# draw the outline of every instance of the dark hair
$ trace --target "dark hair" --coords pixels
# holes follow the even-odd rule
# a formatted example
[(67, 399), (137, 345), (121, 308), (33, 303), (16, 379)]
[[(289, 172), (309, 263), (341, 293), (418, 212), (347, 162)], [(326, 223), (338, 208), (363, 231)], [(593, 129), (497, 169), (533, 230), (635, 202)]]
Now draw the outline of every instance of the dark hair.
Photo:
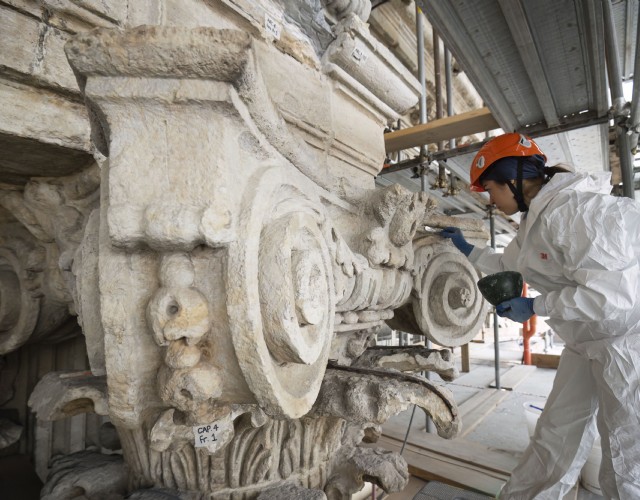
[(543, 183), (546, 184), (555, 174), (560, 173), (572, 173), (572, 171), (561, 164), (558, 164), (550, 167), (546, 166), (544, 169), (544, 174), (545, 174)]

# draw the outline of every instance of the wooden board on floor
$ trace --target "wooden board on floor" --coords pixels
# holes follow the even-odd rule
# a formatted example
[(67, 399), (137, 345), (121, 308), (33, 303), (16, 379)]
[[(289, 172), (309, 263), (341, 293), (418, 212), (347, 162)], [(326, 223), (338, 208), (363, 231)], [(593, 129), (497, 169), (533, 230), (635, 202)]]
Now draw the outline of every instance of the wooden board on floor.
[(508, 397), (510, 393), (504, 390), (490, 389), (481, 389), (478, 393), (458, 407), (462, 426), (459, 436), (461, 438), (466, 436), (474, 430), (482, 421), (486, 416), (496, 409), (502, 401)]
[[(499, 492), (502, 486), (508, 480), (508, 475), (483, 468), (481, 464), (471, 464), (441, 455), (407, 443), (402, 454), (408, 464), (410, 474), (428, 481), (438, 481), (455, 486), (485, 494), (493, 497)], [(384, 448), (391, 451), (400, 452), (402, 442), (383, 435), (375, 446)]]
[(540, 368), (548, 368), (557, 369), (559, 364), (560, 359), (560, 355), (552, 354), (536, 353), (532, 353), (531, 357), (533, 365)]
[[(500, 388), (506, 390), (513, 390), (538, 368), (533, 365), (516, 365), (509, 369), (504, 375), (500, 377)], [(489, 387), (496, 387), (495, 379)]]
[[(481, 464), (483, 468), (500, 474), (509, 475), (517, 462), (515, 456), (509, 453), (489, 449), (485, 446), (479, 443), (459, 438), (451, 439), (444, 439), (435, 434), (431, 434), (416, 428), (411, 431), (408, 441), (410, 444), (452, 459), (474, 465)], [(407, 429), (394, 422), (388, 422), (381, 427), (383, 435), (402, 443)]]

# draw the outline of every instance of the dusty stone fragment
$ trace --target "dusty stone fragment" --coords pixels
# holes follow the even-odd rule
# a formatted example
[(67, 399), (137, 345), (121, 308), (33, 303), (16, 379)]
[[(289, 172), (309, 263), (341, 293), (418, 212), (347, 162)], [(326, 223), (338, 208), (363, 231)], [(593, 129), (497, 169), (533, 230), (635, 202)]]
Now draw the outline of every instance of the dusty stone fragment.
[(41, 500), (74, 500), (78, 498), (88, 498), (98, 500), (119, 500), (124, 498), (127, 488), (127, 472), (122, 457), (118, 455), (104, 455), (89, 451), (84, 451), (59, 457), (53, 460), (49, 477), (41, 492)]
[(369, 348), (353, 362), (352, 366), (390, 369), (405, 372), (416, 372), (425, 371), (434, 372), (441, 376), (445, 381), (453, 381), (459, 374), (450, 350), (446, 349), (439, 350), (435, 349), (430, 349), (420, 346), (395, 347), (377, 346)]
[(127, 496), (127, 500), (200, 500), (201, 496), (199, 493), (187, 492), (162, 488), (149, 488), (151, 489), (138, 490)]
[(19, 440), (21, 436), (23, 431), (23, 427), (15, 423), (8, 419), (4, 418), (0, 418), (0, 449), (6, 448), (10, 446)]
[(351, 498), (352, 494), (360, 490), (363, 486), (365, 481), (371, 482), (382, 488), (386, 492), (398, 492), (403, 490), (407, 485), (409, 478), (406, 462), (402, 456), (396, 453), (376, 448), (369, 448), (355, 447), (337, 457), (333, 465), (333, 473), (329, 479), (325, 491), (329, 500), (345, 500)]
[(90, 412), (102, 415), (108, 415), (106, 376), (96, 377), (89, 372), (50, 372), (41, 379), (34, 389), (29, 399), (29, 405), (36, 414), (39, 419), (48, 421), (61, 419), (80, 414)]
[(100, 426), (99, 433), (99, 442), (102, 447), (113, 451), (121, 449), (121, 444), (119, 436), (117, 430), (114, 425), (110, 422), (105, 422)]
[(327, 497), (323, 491), (314, 489), (308, 489), (295, 484), (288, 484), (284, 485), (280, 485), (265, 490), (258, 495), (257, 500), (288, 500), (292, 499), (303, 500), (326, 500)]
[(457, 407), (450, 391), (446, 388), (434, 385), (423, 379), (381, 370), (343, 367), (331, 364), (325, 376), (321, 390), (312, 411), (314, 415), (337, 416), (350, 422), (362, 424), (382, 424), (390, 417), (415, 404), (420, 407), (433, 419), (440, 437), (451, 438), (457, 435), (460, 425)]

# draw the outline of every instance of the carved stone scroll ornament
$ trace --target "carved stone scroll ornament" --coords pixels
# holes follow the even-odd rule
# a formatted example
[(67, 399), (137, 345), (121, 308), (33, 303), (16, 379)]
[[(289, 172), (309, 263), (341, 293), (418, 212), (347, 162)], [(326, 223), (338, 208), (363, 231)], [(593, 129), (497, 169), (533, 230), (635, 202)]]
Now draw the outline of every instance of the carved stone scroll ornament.
[[(358, 234), (349, 245), (334, 229), (333, 240), (336, 263), (334, 271), (337, 302), (335, 324), (336, 332), (360, 331), (382, 325), (384, 321), (392, 319), (395, 309), (408, 301), (414, 282), (414, 256), (413, 239), (420, 224), (435, 208), (435, 202), (425, 193), (413, 193), (397, 184), (386, 188), (373, 191), (360, 201), (362, 208)], [(343, 359), (344, 354), (334, 353), (333, 359)], [(353, 353), (352, 358), (360, 353)]]
[(480, 278), (480, 274), (460, 252), (437, 236), (422, 236), (414, 242), (416, 265), (413, 292), (408, 302), (396, 310), (393, 318), (387, 321), (390, 327), (406, 332), (424, 335), (438, 345), (453, 347), (468, 343), (476, 334), (485, 317), (488, 305), (477, 289), (476, 283)]

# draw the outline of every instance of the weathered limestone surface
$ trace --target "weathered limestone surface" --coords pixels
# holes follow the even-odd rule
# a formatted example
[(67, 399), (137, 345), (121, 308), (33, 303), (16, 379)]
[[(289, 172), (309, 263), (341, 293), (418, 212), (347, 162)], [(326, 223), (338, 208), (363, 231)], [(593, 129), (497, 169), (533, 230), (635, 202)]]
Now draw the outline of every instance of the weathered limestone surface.
[(6, 448), (7, 448), (19, 440), (21, 435), (23, 431), (23, 427), (14, 423), (10, 420), (5, 418), (0, 418), (0, 450)]
[(50, 475), (50, 479), (41, 491), (41, 500), (71, 500), (79, 497), (101, 500), (118, 500), (123, 497), (127, 490), (127, 473), (120, 455), (106, 455), (89, 451), (83, 451), (77, 453), (56, 458), (53, 462)]
[[(449, 350), (406, 349), (386, 354), (373, 347), (376, 333), (387, 324), (400, 325), (443, 346), (461, 345), (474, 336), (487, 308), (475, 288), (478, 272), (448, 243), (423, 228), (450, 225), (427, 193), (412, 193), (397, 185), (375, 190), (373, 180), (384, 159), (383, 125), (416, 106), (418, 84), (392, 53), (372, 37), (366, 24), (372, 4), (358, 0), (292, 2), (288, 0), (150, 1), (8, 1), (0, 9), (14, 38), (1, 57), (0, 100), (15, 104), (0, 112), (0, 138), (17, 154), (0, 156), (0, 354), (10, 354), (28, 343), (66, 339), (72, 326), (81, 325), (90, 372), (53, 371), (39, 381), (28, 402), (37, 416), (42, 444), (57, 421), (92, 413), (110, 417), (95, 437), (104, 451), (119, 451), (121, 456), (83, 450), (54, 462), (42, 498), (199, 498), (349, 498), (367, 479), (390, 491), (402, 490), (408, 478), (405, 461), (397, 454), (360, 447), (366, 431), (414, 403), (430, 415), (443, 437), (454, 437), (460, 424), (451, 392), (401, 371), (433, 370), (450, 380), (457, 375)], [(483, 238), (482, 228), (470, 225), (471, 238)], [(38, 458), (39, 473), (44, 474), (49, 457)]]

